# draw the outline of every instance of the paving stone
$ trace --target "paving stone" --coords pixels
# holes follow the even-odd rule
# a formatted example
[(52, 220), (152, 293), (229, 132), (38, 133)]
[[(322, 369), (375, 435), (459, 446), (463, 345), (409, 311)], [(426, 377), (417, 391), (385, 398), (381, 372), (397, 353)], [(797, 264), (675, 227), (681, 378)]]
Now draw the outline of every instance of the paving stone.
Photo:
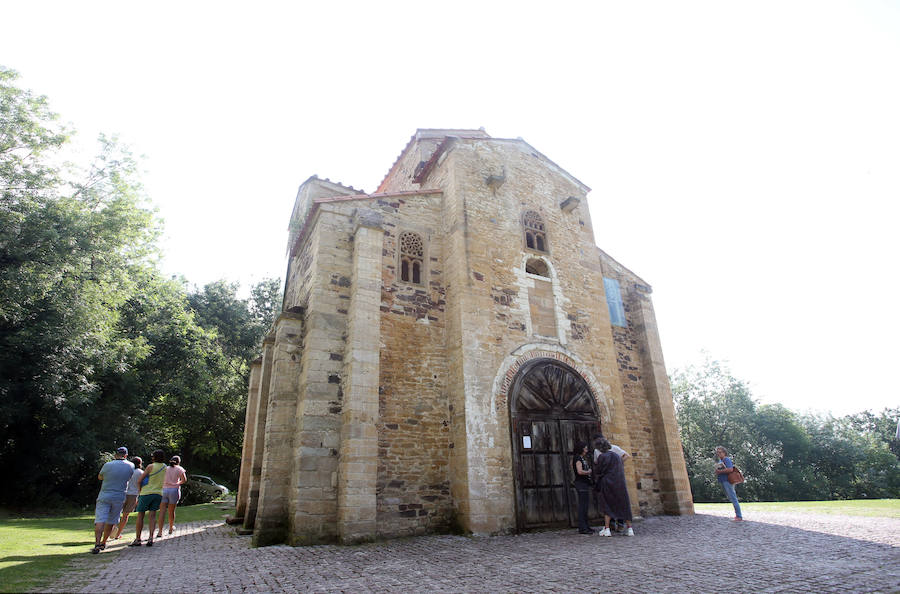
[[(748, 515), (747, 522), (733, 523), (727, 515), (659, 516), (635, 523), (635, 538), (583, 536), (572, 530), (489, 537), (427, 536), (354, 546), (325, 545), (305, 547), (276, 546), (251, 549), (249, 537), (241, 537), (222, 522), (201, 522), (177, 526), (175, 534), (157, 541), (152, 548), (129, 548), (124, 538), (98, 556), (87, 553), (73, 561), (65, 576), (49, 589), (55, 592), (354, 592), (632, 592), (636, 591), (703, 592), (734, 591), (776, 592), (900, 592), (900, 519), (794, 514), (768, 512)], [(96, 563), (112, 555), (112, 563)]]

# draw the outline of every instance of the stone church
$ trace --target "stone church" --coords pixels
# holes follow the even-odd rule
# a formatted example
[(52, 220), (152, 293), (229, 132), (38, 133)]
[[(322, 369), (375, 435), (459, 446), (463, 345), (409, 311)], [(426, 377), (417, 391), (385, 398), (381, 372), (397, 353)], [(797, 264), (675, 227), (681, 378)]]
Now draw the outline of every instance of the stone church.
[(491, 138), (484, 130), (419, 129), (372, 194), (313, 176), (300, 186), (290, 223), (283, 310), (263, 344), (263, 356), (252, 365), (236, 514), (257, 545), (350, 542), (454, 530), (487, 534), (576, 525), (571, 463), (573, 444), (600, 432), (631, 454), (624, 467), (635, 516), (693, 513), (693, 505), (648, 284), (597, 247), (586, 196), (590, 189), (522, 139)]

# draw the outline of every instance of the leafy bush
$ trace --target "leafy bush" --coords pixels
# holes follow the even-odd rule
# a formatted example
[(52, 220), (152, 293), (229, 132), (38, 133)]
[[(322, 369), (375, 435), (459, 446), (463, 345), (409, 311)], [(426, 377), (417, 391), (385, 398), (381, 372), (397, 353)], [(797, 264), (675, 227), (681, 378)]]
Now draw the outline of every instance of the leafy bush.
[(182, 492), (182, 498), (180, 503), (183, 505), (190, 505), (213, 502), (215, 494), (199, 486), (193, 482), (189, 481), (181, 486)]

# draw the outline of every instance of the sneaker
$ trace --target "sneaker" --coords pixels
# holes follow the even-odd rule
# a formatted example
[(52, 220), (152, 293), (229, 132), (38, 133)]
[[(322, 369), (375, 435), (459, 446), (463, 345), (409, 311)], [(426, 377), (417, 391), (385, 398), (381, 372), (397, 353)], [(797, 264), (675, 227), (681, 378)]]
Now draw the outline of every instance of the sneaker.
[(135, 539), (135, 540), (127, 546), (132, 547), (137, 547), (142, 546), (142, 542), (141, 539)]
[(594, 534), (594, 530), (590, 529), (586, 529), (588, 530), (579, 530), (579, 534), (588, 535)]
[(632, 537), (634, 536), (634, 533), (632, 528), (630, 527), (628, 527), (626, 533), (625, 531), (625, 536)]
[(736, 517), (731, 521), (738, 522), (743, 521), (743, 518), (741, 517)]
[(597, 535), (602, 537), (604, 536), (609, 537), (613, 536), (612, 535), (609, 529), (610, 528), (604, 528), (597, 533)]

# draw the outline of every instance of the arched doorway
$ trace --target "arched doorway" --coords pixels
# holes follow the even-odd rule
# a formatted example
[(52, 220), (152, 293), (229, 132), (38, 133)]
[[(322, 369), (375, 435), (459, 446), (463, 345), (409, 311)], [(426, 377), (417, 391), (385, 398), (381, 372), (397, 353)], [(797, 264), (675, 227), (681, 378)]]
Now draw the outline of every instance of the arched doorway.
[[(511, 384), (509, 397), (516, 497), (517, 526), (519, 530), (538, 528), (575, 526), (577, 522), (577, 498), (572, 482), (574, 476), (571, 464), (573, 449), (577, 441), (589, 441), (600, 428), (600, 419), (595, 399), (585, 379), (568, 365), (554, 359), (540, 358), (523, 365)], [(590, 513), (592, 519), (598, 516), (592, 503)]]

